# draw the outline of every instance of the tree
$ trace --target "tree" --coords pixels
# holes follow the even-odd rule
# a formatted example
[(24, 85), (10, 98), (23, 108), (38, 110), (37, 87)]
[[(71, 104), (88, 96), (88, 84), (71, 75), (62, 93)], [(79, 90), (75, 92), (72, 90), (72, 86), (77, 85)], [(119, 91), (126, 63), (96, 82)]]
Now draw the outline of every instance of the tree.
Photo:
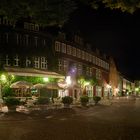
[[(103, 3), (106, 7), (108, 7), (112, 9), (119, 9), (123, 12), (125, 12), (125, 11), (130, 13), (134, 13), (139, 7), (140, 9), (140, 1), (138, 0), (95, 0), (97, 1), (93, 0), (88, 0), (88, 3), (91, 4), (92, 7), (96, 9), (97, 8), (99, 7), (99, 3)], [(80, 0), (83, 1), (85, 0)]]
[(34, 0), (0, 0), (0, 15), (8, 16), (7, 17), (8, 19), (16, 21), (17, 20), (22, 17), (23, 18), (29, 18), (29, 17), (36, 22), (45, 25), (63, 25), (63, 24), (68, 18), (70, 14), (76, 7), (75, 2), (72, 0)]

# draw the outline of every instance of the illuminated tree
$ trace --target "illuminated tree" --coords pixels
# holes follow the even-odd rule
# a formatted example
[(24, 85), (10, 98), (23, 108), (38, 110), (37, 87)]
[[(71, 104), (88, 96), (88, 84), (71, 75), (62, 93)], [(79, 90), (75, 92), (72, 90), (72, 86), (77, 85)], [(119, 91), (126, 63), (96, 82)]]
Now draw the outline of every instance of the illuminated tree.
[[(99, 7), (100, 3), (102, 3), (107, 7), (111, 8), (112, 9), (119, 9), (123, 12), (126, 12), (124, 11), (131, 13), (135, 12), (139, 7), (140, 9), (140, 1), (138, 0), (88, 0), (88, 2), (85, 0), (86, 2), (86, 3), (91, 4), (92, 7), (96, 9)], [(84, 1), (84, 0), (80, 0), (83, 1)]]

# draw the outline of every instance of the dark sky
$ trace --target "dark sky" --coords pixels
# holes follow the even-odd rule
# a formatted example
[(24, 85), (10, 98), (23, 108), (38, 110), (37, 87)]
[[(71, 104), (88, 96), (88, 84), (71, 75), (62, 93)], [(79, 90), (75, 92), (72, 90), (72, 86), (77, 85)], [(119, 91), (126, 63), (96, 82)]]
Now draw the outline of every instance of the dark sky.
[(80, 6), (72, 15), (69, 21), (68, 27), (73, 29), (80, 30), (83, 34), (86, 39), (91, 42), (94, 46), (98, 48), (104, 52), (114, 57), (119, 69), (123, 74), (132, 79), (140, 79), (140, 61), (139, 57), (140, 51), (139, 52), (140, 40), (140, 10), (135, 12), (133, 15), (128, 13), (124, 13), (119, 10), (110, 10), (109, 8), (105, 8), (101, 7), (97, 10), (93, 10), (93, 9), (87, 6)]

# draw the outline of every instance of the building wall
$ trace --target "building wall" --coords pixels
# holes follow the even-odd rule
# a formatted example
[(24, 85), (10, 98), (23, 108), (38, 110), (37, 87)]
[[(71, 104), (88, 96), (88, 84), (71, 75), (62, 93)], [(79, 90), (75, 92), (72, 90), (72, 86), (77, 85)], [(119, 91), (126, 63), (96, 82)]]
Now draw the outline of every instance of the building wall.
[(45, 31), (41, 30), (39, 26), (28, 22), (24, 22), (21, 24), (9, 25), (8, 22), (4, 22), (4, 20), (1, 20), (0, 31), (0, 51), (1, 55), (0, 64), (2, 69), (4, 66), (13, 67), (29, 67), (46, 71), (54, 71), (61, 74), (65, 76), (71, 76), (73, 81), (72, 85), (75, 89), (71, 90), (70, 94), (74, 95), (75, 90), (78, 89), (78, 77), (83, 76), (87, 79), (91, 80), (96, 79), (97, 81), (96, 86), (93, 84), (89, 86), (85, 87), (86, 93), (87, 95), (91, 96), (91, 92), (94, 95), (104, 96), (104, 90), (105, 84), (109, 82), (109, 73), (110, 65), (108, 60), (97, 51), (92, 51), (90, 47), (87, 47), (82, 38), (78, 35), (73, 36), (71, 40), (67, 40), (64, 34), (60, 34), (56, 37), (52, 35)]

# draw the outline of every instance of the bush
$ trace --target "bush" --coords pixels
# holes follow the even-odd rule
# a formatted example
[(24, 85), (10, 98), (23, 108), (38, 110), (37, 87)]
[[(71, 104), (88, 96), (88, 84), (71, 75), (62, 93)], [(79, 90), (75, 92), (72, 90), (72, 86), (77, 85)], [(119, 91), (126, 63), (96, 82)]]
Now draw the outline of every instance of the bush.
[(12, 97), (16, 96), (14, 92), (13, 93), (13, 88), (12, 90), (9, 86), (5, 86), (2, 91), (3, 93), (3, 97), (5, 97), (12, 96)]
[(69, 105), (73, 102), (73, 98), (69, 96), (64, 96), (66, 97), (62, 97), (62, 103), (64, 104), (68, 104)]
[(50, 103), (50, 99), (46, 97), (39, 97), (37, 101), (37, 104), (42, 105), (49, 104)]
[(101, 97), (97, 96), (94, 96), (93, 99), (96, 105), (101, 99)]
[(4, 101), (7, 106), (16, 106), (20, 104), (20, 100), (16, 98), (12, 97), (7, 97), (3, 99), (5, 100)]
[(89, 101), (89, 97), (87, 96), (81, 96), (80, 99), (81, 105), (86, 106)]

